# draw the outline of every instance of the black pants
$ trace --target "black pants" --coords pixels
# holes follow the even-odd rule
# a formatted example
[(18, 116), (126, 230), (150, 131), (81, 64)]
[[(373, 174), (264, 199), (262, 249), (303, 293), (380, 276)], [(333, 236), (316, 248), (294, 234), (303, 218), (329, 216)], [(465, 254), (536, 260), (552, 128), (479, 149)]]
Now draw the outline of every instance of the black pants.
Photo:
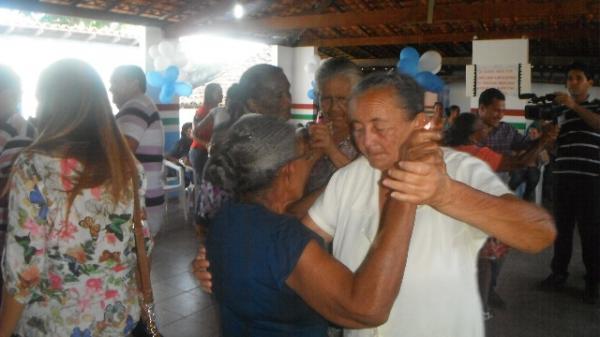
[(587, 272), (586, 277), (586, 282), (600, 282), (600, 178), (581, 176), (556, 174), (554, 178), (554, 213), (558, 233), (554, 247), (554, 255), (551, 266), (554, 273), (567, 273), (572, 252), (573, 236), (575, 225), (577, 225), (581, 241), (583, 260)]

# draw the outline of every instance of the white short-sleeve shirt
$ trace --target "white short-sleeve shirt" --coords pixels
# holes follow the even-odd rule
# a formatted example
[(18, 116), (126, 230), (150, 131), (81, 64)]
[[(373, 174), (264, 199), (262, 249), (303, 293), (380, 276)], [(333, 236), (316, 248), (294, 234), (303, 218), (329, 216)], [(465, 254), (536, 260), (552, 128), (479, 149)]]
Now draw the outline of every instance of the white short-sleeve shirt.
[[(381, 336), (398, 336), (479, 337), (484, 336), (483, 316), (476, 277), (476, 261), (479, 250), (488, 236), (482, 231), (438, 212), (430, 206), (418, 206), (402, 285), (393, 307), (387, 323), (375, 329), (345, 330), (344, 335), (354, 337)], [(318, 226), (333, 237), (333, 255), (350, 269), (356, 271), (364, 259), (377, 232), (380, 216), (378, 197), (378, 185), (382, 172), (371, 167), (365, 157), (359, 157), (356, 161), (336, 172), (330, 181), (324, 193), (309, 210), (309, 215)], [(447, 171), (450, 177), (482, 191), (498, 196), (512, 193), (484, 162), (465, 153), (443, 148)]]

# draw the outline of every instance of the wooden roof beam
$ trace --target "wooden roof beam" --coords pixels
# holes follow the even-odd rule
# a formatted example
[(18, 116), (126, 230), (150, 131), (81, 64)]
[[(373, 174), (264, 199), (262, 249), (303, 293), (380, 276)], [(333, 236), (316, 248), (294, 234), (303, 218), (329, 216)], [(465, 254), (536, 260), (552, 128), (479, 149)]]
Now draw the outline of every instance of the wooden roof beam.
[[(361, 25), (370, 26), (385, 24), (394, 24), (401, 25), (409, 23), (427, 23), (427, 6), (415, 6), (409, 7), (362, 12), (354, 12), (278, 17), (270, 17), (261, 19), (230, 21), (211, 25), (199, 26), (195, 20), (188, 22), (177, 23), (166, 27), (167, 36), (179, 36), (197, 33), (206, 29), (213, 31), (223, 30), (252, 31), (266, 31), (291, 30), (311, 28), (344, 27)], [(515, 2), (510, 4), (505, 2), (495, 3), (447, 4), (436, 4), (433, 19), (434, 23), (449, 21), (472, 20), (490, 20), (498, 18), (547, 18), (551, 16), (568, 16), (587, 15), (591, 13), (597, 13), (600, 8), (598, 1), (582, 0), (570, 0), (570, 1), (538, 3)]]
[(160, 21), (137, 16), (89, 9), (71, 6), (46, 3), (35, 0), (0, 0), (0, 7), (19, 10), (46, 13), (50, 14), (85, 18), (90, 19), (124, 23), (136, 25), (153, 26), (162, 27), (168, 23)]
[(598, 36), (600, 31), (596, 28), (585, 30), (546, 30), (503, 32), (471, 32), (431, 34), (421, 34), (394, 36), (374, 37), (339, 38), (329, 39), (303, 40), (299, 41), (298, 46), (338, 47), (347, 46), (388, 45), (420, 44), (429, 43), (438, 43), (467, 42), (476, 39), (482, 40), (487, 39), (531, 38), (530, 39), (550, 37), (554, 39), (561, 38), (569, 38), (580, 35), (588, 35)]

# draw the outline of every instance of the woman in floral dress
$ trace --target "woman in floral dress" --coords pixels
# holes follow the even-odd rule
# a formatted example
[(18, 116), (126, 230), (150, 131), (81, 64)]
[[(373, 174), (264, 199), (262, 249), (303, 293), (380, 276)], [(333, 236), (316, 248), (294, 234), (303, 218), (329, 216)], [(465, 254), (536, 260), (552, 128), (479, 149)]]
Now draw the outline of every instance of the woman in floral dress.
[[(138, 321), (140, 314), (137, 285), (135, 280), (136, 260), (134, 234), (132, 228), (133, 198), (132, 179), (144, 179), (141, 167), (134, 159), (116, 125), (105, 89), (100, 78), (93, 68), (83, 62), (74, 60), (63, 60), (55, 63), (42, 74), (38, 88), (40, 137), (17, 158), (10, 181), (9, 218), (5, 255), (3, 260), (4, 300), (0, 314), (0, 337), (13, 335), (25, 337), (54, 336), (89, 337), (96, 336), (127, 336)], [(143, 186), (138, 194), (144, 195)]]

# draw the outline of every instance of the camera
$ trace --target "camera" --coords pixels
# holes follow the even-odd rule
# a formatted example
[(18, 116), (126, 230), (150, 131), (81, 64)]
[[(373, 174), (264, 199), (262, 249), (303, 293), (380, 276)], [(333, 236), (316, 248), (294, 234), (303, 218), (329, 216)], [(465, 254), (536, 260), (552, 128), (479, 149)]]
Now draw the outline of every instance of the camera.
[(556, 96), (557, 95), (552, 94), (548, 94), (539, 97), (534, 94), (522, 94), (518, 96), (521, 99), (527, 99), (529, 100), (528, 104), (524, 107), (525, 113), (525, 118), (532, 120), (555, 120), (563, 113), (564, 107), (553, 102)]

